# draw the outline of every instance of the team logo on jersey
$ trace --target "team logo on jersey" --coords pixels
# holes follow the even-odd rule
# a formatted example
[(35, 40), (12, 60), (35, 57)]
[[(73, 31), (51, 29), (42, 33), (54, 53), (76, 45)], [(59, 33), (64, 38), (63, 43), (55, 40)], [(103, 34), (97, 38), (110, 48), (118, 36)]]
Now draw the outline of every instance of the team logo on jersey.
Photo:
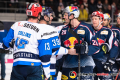
[(105, 43), (105, 41), (101, 39), (97, 38), (99, 45), (102, 45), (100, 44)]
[(62, 74), (62, 78), (63, 80), (67, 80), (69, 78), (67, 76)]
[(100, 34), (108, 35), (108, 31), (104, 30), (103, 32), (102, 30)]
[(24, 25), (20, 22), (18, 22), (18, 26), (24, 27), (22, 26)]
[(70, 71), (69, 76), (69, 77), (73, 79), (76, 78), (77, 74), (75, 71)]
[(32, 66), (34, 66), (34, 63), (31, 63)]
[(77, 30), (77, 34), (83, 34), (84, 35), (85, 34), (85, 30)]
[[(70, 38), (64, 41), (64, 44), (66, 47), (73, 48), (76, 43), (78, 43), (77, 39), (74, 37), (70, 37)], [(80, 43), (82, 42), (81, 40)]]
[(68, 30), (62, 30), (61, 36), (62, 35), (66, 35), (66, 31)]

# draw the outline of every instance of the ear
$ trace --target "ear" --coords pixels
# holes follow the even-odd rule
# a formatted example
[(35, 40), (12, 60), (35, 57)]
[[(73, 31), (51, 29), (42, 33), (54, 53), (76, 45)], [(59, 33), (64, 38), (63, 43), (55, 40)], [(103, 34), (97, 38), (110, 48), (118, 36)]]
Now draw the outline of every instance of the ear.
[(74, 18), (74, 14), (72, 14), (73, 19)]
[(103, 20), (101, 17), (100, 19), (101, 23)]
[(109, 24), (111, 20), (108, 20)]
[(45, 21), (47, 17), (46, 18), (46, 14), (44, 17)]

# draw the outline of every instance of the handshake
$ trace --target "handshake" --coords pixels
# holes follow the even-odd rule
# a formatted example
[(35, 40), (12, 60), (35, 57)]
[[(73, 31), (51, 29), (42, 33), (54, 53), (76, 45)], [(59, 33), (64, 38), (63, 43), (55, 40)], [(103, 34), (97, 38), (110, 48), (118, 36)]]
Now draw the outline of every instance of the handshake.
[(74, 49), (76, 49), (76, 53), (81, 54), (87, 54), (88, 52), (88, 43), (86, 41), (82, 41), (82, 43), (80, 44), (75, 44)]
[(85, 41), (84, 41), (80, 44), (75, 44), (74, 48), (68, 49), (68, 54), (73, 55), (83, 54), (87, 54), (88, 52), (88, 43)]

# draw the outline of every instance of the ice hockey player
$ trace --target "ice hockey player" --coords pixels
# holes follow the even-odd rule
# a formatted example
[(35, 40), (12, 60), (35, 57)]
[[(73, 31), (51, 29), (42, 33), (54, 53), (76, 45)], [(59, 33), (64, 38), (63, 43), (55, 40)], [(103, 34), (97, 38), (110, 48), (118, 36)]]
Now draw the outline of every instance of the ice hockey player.
[[(69, 12), (68, 13), (68, 17), (70, 21), (69, 25), (67, 25), (64, 27), (63, 28), (60, 33), (60, 37), (61, 45), (62, 46), (69, 49), (74, 47), (77, 50), (75, 51), (79, 50), (76, 48), (79, 48), (80, 50), (80, 51), (84, 53), (79, 55), (81, 56), (80, 59), (81, 73), (93, 73), (93, 69), (95, 65), (93, 60), (91, 56), (87, 56), (84, 51), (88, 51), (86, 50), (84, 50), (87, 49), (86, 45), (87, 46), (89, 46), (84, 43), (84, 41), (88, 42), (89, 45), (91, 42), (91, 40), (93, 33), (92, 34), (93, 30), (92, 27), (87, 25), (84, 25), (85, 23), (80, 22), (76, 19), (78, 18), (80, 13), (78, 7), (74, 6), (67, 6), (65, 9), (65, 11)], [(71, 80), (76, 80), (77, 78), (76, 73), (78, 73), (78, 56), (70, 55), (66, 55), (63, 62), (62, 71), (62, 80), (66, 79)], [(77, 38), (67, 31), (70, 29), (72, 29), (80, 38), (80, 42), (81, 44), (76, 44), (79, 42), (78, 41)], [(81, 80), (84, 79), (82, 80), (87, 79), (91, 79), (91, 80), (94, 78), (91, 76), (84, 76), (86, 75), (80, 77)], [(92, 49), (92, 52), (93, 54), (98, 51), (96, 50), (97, 51), (93, 50), (92, 48), (94, 47), (94, 46), (90, 48), (88, 54), (91, 50), (91, 49)], [(80, 47), (82, 44), (82, 47), (81, 46), (81, 50)], [(82, 43), (83, 44), (84, 44), (83, 46)], [(84, 49), (82, 48), (84, 48), (86, 48)]]
[[(101, 48), (99, 52), (95, 54), (93, 54), (93, 58), (96, 66), (95, 65), (94, 72), (95, 73), (109, 73), (106, 75), (97, 75), (101, 80), (104, 79), (112, 79), (114, 78), (110, 75), (108, 75), (111, 70), (113, 64), (115, 64), (115, 59), (117, 55), (118, 51), (118, 43), (116, 39), (113, 34), (112, 30), (106, 27), (103, 27), (102, 25), (104, 18), (104, 17), (103, 13), (99, 12), (100, 11), (96, 11), (92, 13), (91, 17), (92, 17), (91, 19), (93, 27), (95, 31), (95, 33), (92, 39), (93, 43), (91, 44), (95, 46), (100, 46), (100, 48)], [(95, 79), (93, 80), (97, 80), (99, 79), (95, 77)], [(94, 38), (96, 39), (97, 37), (97, 40), (94, 40)], [(110, 52), (109, 53), (109, 54), (106, 53)], [(90, 55), (89, 52), (88, 55)], [(98, 45), (97, 43), (98, 41)]]
[[(3, 47), (5, 48), (9, 48), (9, 41), (10, 43), (13, 38), (15, 40), (14, 49), (13, 57), (14, 59), (13, 67), (11, 75), (11, 79), (9, 80), (42, 80), (42, 66), (46, 77), (46, 79), (44, 80), (47, 80), (50, 76), (50, 59), (52, 54), (52, 50), (51, 45), (52, 45), (51, 40), (51, 36), (53, 39), (57, 39), (57, 37), (53, 35), (57, 35), (57, 32), (52, 32), (52, 31), (47, 29), (42, 25), (37, 23), (40, 17), (40, 15), (42, 11), (42, 6), (40, 4), (36, 3), (30, 3), (27, 7), (26, 13), (28, 17), (28, 21), (19, 21), (14, 23), (11, 27), (7, 35), (3, 40)], [(57, 45), (60, 47), (60, 45), (56, 44)]]
[[(61, 47), (60, 48), (57, 52), (56, 49), (56, 47), (53, 47), (57, 44), (61, 45), (60, 44), (59, 42), (58, 44), (59, 40), (60, 39), (53, 39), (52, 41), (53, 45), (52, 48), (53, 46), (52, 53), (53, 53), (51, 57), (51, 61), (50, 68), (51, 70), (50, 75), (52, 75), (50, 78), (50, 80), (55, 80), (55, 77), (52, 76), (56, 74), (56, 68), (55, 70), (56, 66), (55, 68), (56, 60), (56, 55), (64, 55), (62, 54), (66, 55), (65, 54), (77, 55), (76, 52), (75, 48), (74, 50), (73, 48), (68, 50), (68, 49)], [(57, 31), (53, 26), (47, 25), (50, 24), (51, 24), (51, 22), (54, 16), (54, 12), (53, 11), (50, 7), (42, 6), (42, 10), (41, 17), (39, 24), (43, 24), (41, 25), (46, 26), (46, 29), (51, 30), (51, 29)]]

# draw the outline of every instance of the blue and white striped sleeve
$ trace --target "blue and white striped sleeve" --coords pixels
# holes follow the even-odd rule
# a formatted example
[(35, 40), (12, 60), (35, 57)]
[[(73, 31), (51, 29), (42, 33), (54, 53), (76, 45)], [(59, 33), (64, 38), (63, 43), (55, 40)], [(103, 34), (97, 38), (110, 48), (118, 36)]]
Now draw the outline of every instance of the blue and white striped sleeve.
[(66, 55), (68, 53), (68, 49), (61, 46), (59, 49), (60, 50), (55, 51), (52, 55)]
[(44, 72), (46, 77), (49, 78), (50, 76), (50, 59), (52, 54), (52, 50), (50, 46), (50, 44), (51, 44), (49, 39), (41, 39), (43, 40), (38, 40), (39, 45), (38, 46), (39, 54), (40, 58), (43, 68)]

